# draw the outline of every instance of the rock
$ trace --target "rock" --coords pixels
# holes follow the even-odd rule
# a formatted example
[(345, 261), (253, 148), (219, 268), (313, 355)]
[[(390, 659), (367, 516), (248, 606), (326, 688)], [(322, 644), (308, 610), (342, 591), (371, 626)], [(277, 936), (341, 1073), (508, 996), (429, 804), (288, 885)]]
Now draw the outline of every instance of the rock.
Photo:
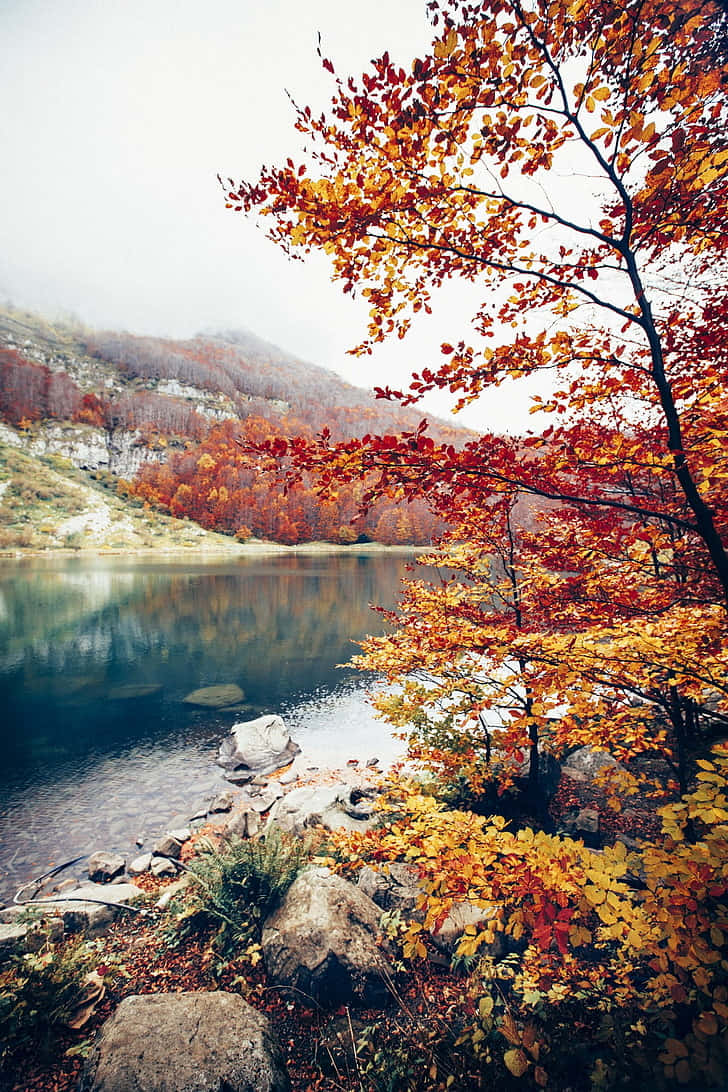
[(155, 844), (152, 851), (155, 856), (179, 859), (181, 852), (183, 843), (185, 839), (180, 839), (171, 833), (167, 833)]
[(189, 886), (190, 878), (187, 873), (181, 879), (165, 888), (165, 889), (155, 904), (155, 909), (163, 910), (167, 908), (173, 899)]
[(268, 788), (258, 796), (250, 800), (250, 807), (258, 813), (263, 814), (269, 810), (277, 800), (281, 799), (284, 795), (283, 790), (279, 783), (275, 782), (271, 782)]
[[(454, 905), (438, 929), (430, 931), (434, 942), (441, 951), (450, 956), (455, 955), (458, 944), (466, 929), (471, 926), (478, 928), (486, 925), (489, 921), (498, 916), (499, 908), (495, 905), (483, 907), (467, 902), (461, 902)], [(478, 950), (480, 955), (488, 955), (495, 960), (502, 959), (507, 952), (506, 937), (500, 932), (496, 932), (494, 941), (489, 944), (483, 944)]]
[(322, 868), (306, 870), (295, 880), (278, 908), (265, 922), (262, 937), (262, 949), (269, 977), (275, 985), (292, 987), (327, 1007), (358, 1002), (365, 1005), (382, 1004), (387, 996), (386, 979), (390, 976), (389, 947), (379, 934), (380, 909), (365, 894), (352, 884)]
[(104, 851), (98, 851), (91, 855), (88, 861), (88, 875), (90, 880), (96, 882), (108, 882), (124, 872), (126, 863), (124, 857), (118, 854), (109, 853)]
[(150, 869), (153, 875), (158, 878), (173, 876), (177, 874), (177, 866), (174, 860), (167, 857), (156, 856), (152, 858)]
[(215, 797), (207, 810), (207, 814), (216, 814), (230, 811), (235, 803), (235, 796), (230, 792), (226, 791)]
[(290, 1092), (290, 1084), (278, 1042), (266, 1017), (247, 1004), (239, 995), (216, 991), (191, 993), (138, 995), (127, 997), (102, 1027), (84, 1067), (78, 1088), (81, 1092), (222, 1092)]
[(574, 780), (585, 781), (592, 781), (607, 767), (613, 770), (624, 769), (608, 752), (595, 749), (591, 747), (582, 747), (571, 753), (563, 763), (563, 773)]
[(303, 786), (293, 790), (276, 802), (270, 813), (269, 822), (274, 822), (284, 830), (299, 833), (318, 824), (330, 830), (341, 828), (352, 830), (368, 830), (375, 824), (371, 816), (371, 805), (365, 801), (362, 791), (344, 783), (338, 783), (333, 785), (313, 786)]
[(151, 853), (146, 853), (137, 857), (129, 863), (127, 871), (131, 876), (139, 875), (149, 870), (153, 859)]
[(184, 844), (191, 836), (191, 829), (187, 826), (175, 829), (168, 832), (169, 837), (173, 838), (181, 844)]
[[(104, 934), (119, 914), (123, 912), (119, 907), (132, 902), (144, 894), (140, 888), (130, 883), (115, 885), (110, 889), (106, 884), (86, 883), (66, 893), (39, 900), (37, 905), (41, 906), (45, 903), (52, 903), (52, 909), (56, 910), (62, 917), (65, 929), (70, 932), (82, 931), (91, 936)], [(113, 906), (106, 905), (110, 902), (117, 904)]]
[(253, 810), (246, 810), (241, 812), (238, 812), (231, 817), (226, 824), (223, 832), (226, 837), (236, 836), (241, 838), (254, 837), (260, 831), (260, 818), (257, 812)]
[(24, 949), (24, 944), (28, 928), (26, 924), (11, 923), (13, 924), (0, 924), (0, 962), (6, 961)]
[(599, 812), (595, 809), (589, 808), (585, 808), (580, 810), (576, 818), (576, 829), (595, 834), (599, 832), (600, 826), (600, 819)]
[(289, 764), (301, 750), (291, 739), (281, 717), (269, 714), (247, 722), (241, 722), (234, 725), (230, 736), (220, 745), (217, 763), (226, 770), (226, 778), (236, 783), (244, 783), (259, 775), (265, 775)]
[(162, 684), (124, 684), (110, 689), (107, 694), (108, 700), (127, 700), (145, 697), (161, 692), (162, 688)]
[(298, 773), (294, 768), (290, 768), (280, 775), (279, 780), (280, 785), (287, 785), (295, 782), (300, 778)]
[(183, 698), (184, 703), (207, 708), (223, 708), (237, 704), (244, 700), (245, 695), (242, 689), (234, 684), (223, 684), (196, 689)]
[(365, 764), (365, 768), (376, 768), (379, 764), (379, 760), (377, 757), (373, 757), (368, 759)]
[(368, 865), (361, 869), (356, 885), (383, 910), (400, 910), (411, 917), (415, 911), (419, 900), (424, 892), (419, 880), (417, 867), (398, 862), (393, 862), (378, 871)]

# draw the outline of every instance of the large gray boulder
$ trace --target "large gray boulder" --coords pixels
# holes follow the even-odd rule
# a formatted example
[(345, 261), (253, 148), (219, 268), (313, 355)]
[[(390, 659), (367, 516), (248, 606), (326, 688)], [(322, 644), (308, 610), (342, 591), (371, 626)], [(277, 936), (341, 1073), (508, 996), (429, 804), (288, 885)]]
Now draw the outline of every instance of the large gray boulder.
[(573, 751), (563, 762), (562, 770), (565, 775), (573, 780), (590, 782), (607, 770), (612, 771), (621, 771), (625, 768), (608, 752), (585, 746)]
[(369, 792), (342, 782), (333, 785), (305, 786), (292, 790), (275, 803), (270, 812), (269, 821), (290, 832), (300, 833), (314, 826), (322, 826), (329, 830), (341, 828), (349, 830), (368, 830), (374, 825), (371, 796)]
[(290, 1084), (278, 1043), (265, 1016), (246, 1003), (239, 995), (217, 991), (127, 997), (102, 1027), (84, 1067), (78, 1092), (246, 1092), (290, 1092)]
[(354, 885), (324, 868), (315, 868), (302, 873), (293, 883), (280, 906), (265, 922), (262, 937), (262, 949), (270, 980), (275, 985), (292, 987), (324, 1006), (357, 1003), (368, 1005), (381, 1004), (387, 997), (386, 981), (391, 974), (389, 945), (380, 934), (380, 912), (376, 905)]
[(217, 761), (226, 771), (225, 777), (234, 783), (245, 783), (257, 776), (269, 773), (290, 764), (295, 756), (300, 753), (300, 747), (293, 742), (282, 718), (276, 715), (266, 715), (247, 722), (234, 724), (230, 734), (220, 746)]

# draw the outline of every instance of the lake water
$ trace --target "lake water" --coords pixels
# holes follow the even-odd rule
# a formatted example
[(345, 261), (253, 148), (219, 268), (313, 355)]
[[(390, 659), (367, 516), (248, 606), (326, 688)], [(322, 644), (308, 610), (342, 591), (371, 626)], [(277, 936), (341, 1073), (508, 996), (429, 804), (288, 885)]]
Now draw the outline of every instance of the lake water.
[[(0, 561), (0, 699), (2, 711), (0, 779), (0, 897), (7, 899), (20, 884), (69, 858), (101, 848), (131, 853), (139, 836), (148, 847), (156, 834), (185, 818), (227, 785), (215, 760), (218, 746), (234, 722), (270, 712), (281, 713), (310, 765), (340, 766), (350, 758), (392, 760), (401, 748), (365, 703), (365, 689), (372, 682), (351, 669), (337, 668), (357, 650), (351, 641), (384, 628), (369, 604), (394, 605), (411, 556), (348, 553), (255, 555), (224, 562), (153, 561), (118, 557)], [(245, 692), (245, 705), (235, 711), (199, 709), (182, 702), (190, 690), (219, 683), (237, 683)]]

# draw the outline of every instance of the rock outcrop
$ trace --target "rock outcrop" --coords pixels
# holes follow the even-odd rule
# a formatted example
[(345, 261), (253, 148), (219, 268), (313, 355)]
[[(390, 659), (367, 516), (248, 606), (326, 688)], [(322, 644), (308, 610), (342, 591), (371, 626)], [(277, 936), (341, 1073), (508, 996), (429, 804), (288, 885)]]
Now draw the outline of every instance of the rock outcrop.
[(302, 873), (293, 883), (280, 906), (265, 922), (262, 937), (262, 947), (269, 978), (275, 985), (292, 987), (327, 1007), (353, 1003), (382, 1004), (387, 998), (386, 982), (390, 974), (389, 947), (379, 932), (380, 911), (372, 901), (354, 885), (322, 868), (315, 868)]
[(290, 1092), (290, 1083), (278, 1043), (267, 1018), (235, 994), (216, 991), (127, 997), (102, 1027), (85, 1065), (79, 1085), (79, 1092), (221, 1092)]

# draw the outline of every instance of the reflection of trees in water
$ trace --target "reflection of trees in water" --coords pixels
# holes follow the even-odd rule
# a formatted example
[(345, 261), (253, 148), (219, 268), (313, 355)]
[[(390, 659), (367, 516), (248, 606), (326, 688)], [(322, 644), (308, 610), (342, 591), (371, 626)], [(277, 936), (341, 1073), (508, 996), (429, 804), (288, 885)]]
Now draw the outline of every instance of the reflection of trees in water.
[(310, 671), (313, 661), (327, 674), (353, 651), (352, 639), (381, 630), (381, 621), (368, 604), (393, 605), (407, 560), (386, 556), (346, 556), (269, 559), (224, 569), (185, 571), (142, 568), (99, 574), (79, 568), (72, 574), (18, 571), (16, 580), (4, 582), (9, 642), (13, 642), (15, 664), (23, 663), (25, 686), (33, 689), (33, 676), (40, 672), (72, 672), (86, 675), (93, 686), (133, 680), (156, 682), (188, 691), (200, 682), (240, 681), (243, 687), (273, 690), (278, 697), (284, 685), (314, 685), (322, 680)]

